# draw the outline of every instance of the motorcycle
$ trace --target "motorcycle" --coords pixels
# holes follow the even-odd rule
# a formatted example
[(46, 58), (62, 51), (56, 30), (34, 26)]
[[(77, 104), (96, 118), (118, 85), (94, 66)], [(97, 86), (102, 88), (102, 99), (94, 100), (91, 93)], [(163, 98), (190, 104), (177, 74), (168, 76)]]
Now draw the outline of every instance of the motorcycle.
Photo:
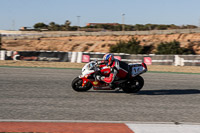
[(146, 72), (147, 72), (147, 67), (145, 63), (137, 64), (128, 64), (129, 71), (128, 74), (127, 78), (123, 79), (115, 80), (112, 82), (112, 86), (109, 84), (102, 81), (98, 81), (96, 78), (96, 75), (101, 74), (99, 75), (105, 76), (109, 76), (110, 72), (110, 68), (104, 64), (103, 67), (100, 67), (101, 63), (98, 62), (100, 61), (92, 61), (88, 63), (82, 68), (82, 75), (81, 75), (77, 77), (73, 80), (71, 85), (74, 90), (78, 92), (84, 92), (89, 90), (93, 87), (94, 90), (114, 90), (118, 89), (118, 90), (122, 89), (125, 93), (136, 93), (141, 90), (144, 84), (144, 80), (140, 75)]

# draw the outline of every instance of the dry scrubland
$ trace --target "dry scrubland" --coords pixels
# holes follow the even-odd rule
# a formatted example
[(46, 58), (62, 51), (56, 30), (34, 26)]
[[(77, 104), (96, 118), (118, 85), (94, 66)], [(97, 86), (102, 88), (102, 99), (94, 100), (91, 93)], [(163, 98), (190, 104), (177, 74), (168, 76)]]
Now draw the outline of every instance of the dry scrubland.
[[(46, 38), (23, 40), (3, 40), (3, 43), (2, 48), (9, 50), (20, 51), (28, 50), (29, 51), (47, 50), (48, 51), (62, 51), (66, 52), (70, 51), (81, 52), (79, 51), (90, 52), (109, 52), (109, 49), (111, 45), (115, 45), (119, 40), (128, 40), (134, 36), (123, 35), (125, 36), (111, 35), (113, 36), (76, 36), (64, 37), (50, 38)], [(156, 47), (159, 43), (164, 42), (168, 42), (176, 40), (180, 42), (182, 47), (189, 47), (193, 48), (196, 52), (198, 54), (200, 54), (200, 33), (192, 33), (190, 34), (173, 34), (151, 35), (135, 35), (134, 37), (139, 38), (137, 39), (141, 41), (141, 45), (145, 46), (152, 45)]]
[[(62, 62), (51, 62), (35, 61), (0, 61), (0, 66), (12, 66), (29, 67), (42, 67), (59, 68), (82, 68), (84, 65), (84, 63), (78, 63)], [(196, 66), (176, 66), (154, 65), (150, 65), (149, 67), (148, 65), (148, 70), (151, 71), (155, 71), (172, 72), (177, 72), (194, 73), (200, 73), (200, 67)]]

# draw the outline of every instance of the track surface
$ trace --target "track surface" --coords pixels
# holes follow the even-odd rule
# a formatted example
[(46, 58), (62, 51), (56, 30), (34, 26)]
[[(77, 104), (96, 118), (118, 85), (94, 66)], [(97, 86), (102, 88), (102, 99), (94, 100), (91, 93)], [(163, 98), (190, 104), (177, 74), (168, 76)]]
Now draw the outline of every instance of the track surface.
[(122, 92), (108, 91), (90, 91), (83, 93), (79, 93), (72, 90), (71, 86), (71, 82), (76, 76), (80, 74), (81, 70), (65, 69), (48, 69), (26, 68), (4, 68), (0, 68), (0, 119), (37, 120), (80, 120), (103, 121), (129, 121), (152, 122), (195, 122), (200, 123), (200, 75), (188, 74), (153, 73), (142, 74), (145, 80), (145, 85), (139, 94), (127, 94)]

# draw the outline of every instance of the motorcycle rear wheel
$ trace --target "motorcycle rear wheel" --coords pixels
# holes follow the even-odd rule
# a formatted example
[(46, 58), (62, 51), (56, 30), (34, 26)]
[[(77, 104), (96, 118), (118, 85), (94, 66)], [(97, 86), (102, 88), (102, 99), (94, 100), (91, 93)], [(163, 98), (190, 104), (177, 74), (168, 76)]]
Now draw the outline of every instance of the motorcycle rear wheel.
[(87, 82), (83, 87), (82, 84), (83, 80), (78, 77), (76, 77), (72, 82), (72, 84), (71, 85), (74, 90), (78, 92), (83, 92), (87, 91), (92, 88), (92, 84), (89, 82)]
[(131, 79), (131, 80), (127, 82), (126, 86), (122, 88), (125, 93), (136, 93), (141, 90), (144, 85), (144, 80), (141, 76), (137, 76)]

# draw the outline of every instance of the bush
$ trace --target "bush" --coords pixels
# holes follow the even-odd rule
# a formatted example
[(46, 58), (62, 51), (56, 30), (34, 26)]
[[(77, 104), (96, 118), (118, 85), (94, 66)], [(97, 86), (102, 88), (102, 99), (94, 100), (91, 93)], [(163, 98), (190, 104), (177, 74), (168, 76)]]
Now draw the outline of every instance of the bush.
[(49, 26), (43, 23), (36, 23), (34, 26), (35, 29), (40, 29), (45, 28), (45, 29)]
[(121, 53), (136, 54), (140, 54), (142, 50), (142, 46), (140, 46), (140, 41), (137, 40), (137, 38), (133, 38), (135, 37), (132, 38), (128, 41), (124, 41), (120, 40), (116, 45), (112, 45), (110, 48), (110, 52), (113, 53)]
[(140, 54), (152, 54), (153, 49), (154, 51), (154, 46), (152, 45), (148, 45), (150, 46), (143, 46), (142, 50)]
[(186, 48), (180, 47), (180, 42), (173, 40), (175, 41), (169, 42), (163, 42), (158, 45), (156, 54), (194, 54), (196, 53), (192, 50), (194, 49), (188, 48)]

